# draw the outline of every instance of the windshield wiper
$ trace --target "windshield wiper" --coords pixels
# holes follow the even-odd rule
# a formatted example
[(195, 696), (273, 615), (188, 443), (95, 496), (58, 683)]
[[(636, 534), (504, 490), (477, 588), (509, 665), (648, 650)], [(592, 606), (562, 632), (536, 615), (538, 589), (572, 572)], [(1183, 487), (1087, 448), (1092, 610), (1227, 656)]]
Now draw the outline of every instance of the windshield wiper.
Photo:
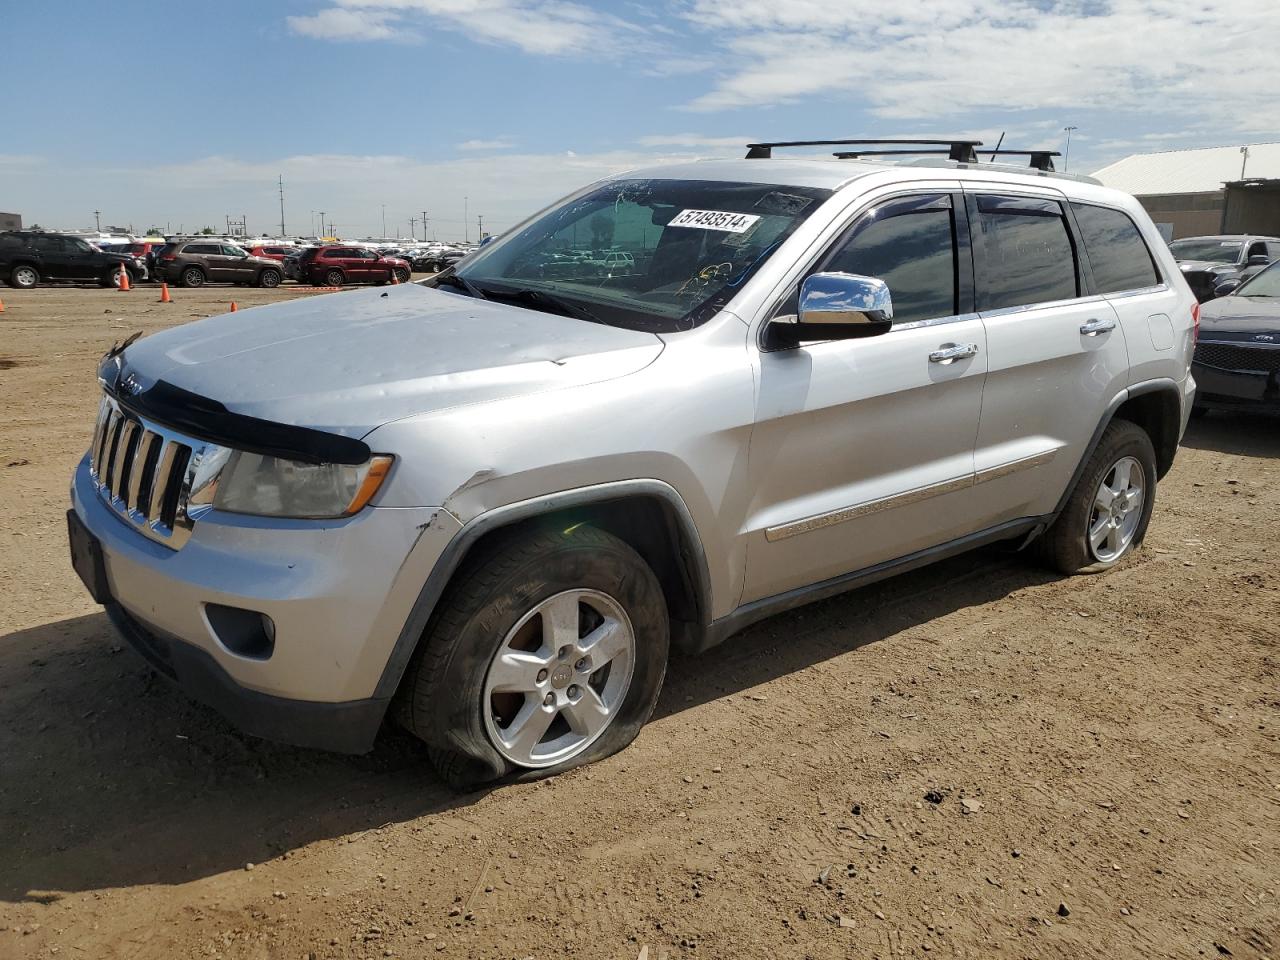
[(461, 290), (471, 296), (478, 299), (488, 299), (485, 292), (464, 278), (451, 271), (439, 273), (434, 279), (436, 285), (447, 284)]
[(499, 291), (491, 289), (482, 290), (482, 294), (491, 299), (509, 300), (524, 304), (534, 309), (558, 314), (595, 323), (605, 323), (598, 316), (585, 307), (573, 302), (540, 290), (526, 288), (513, 291)]

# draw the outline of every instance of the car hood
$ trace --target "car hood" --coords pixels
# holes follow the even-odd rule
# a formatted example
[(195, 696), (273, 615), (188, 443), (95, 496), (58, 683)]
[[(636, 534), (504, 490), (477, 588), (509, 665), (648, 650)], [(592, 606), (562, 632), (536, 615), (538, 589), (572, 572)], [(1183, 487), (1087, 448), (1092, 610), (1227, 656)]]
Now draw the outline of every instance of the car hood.
[[(1236, 296), (1225, 296), (1201, 305), (1201, 339), (1217, 341), (1272, 342), (1280, 343), (1280, 298)], [(1274, 336), (1274, 341), (1257, 341), (1258, 336)]]
[(502, 399), (602, 381), (635, 372), (654, 361), (664, 346), (655, 335), (468, 297), (412, 284), (394, 286), (308, 297), (204, 319), (149, 336), (129, 346), (122, 359), (121, 380), (133, 376), (134, 392), (148, 390), (157, 380), (221, 403), (231, 412), (277, 422), (330, 431), (357, 438), (391, 420), (465, 404)]
[(1229, 263), (1210, 261), (1181, 260), (1177, 261), (1180, 270), (1184, 272), (1233, 272), (1239, 269), (1238, 265)]

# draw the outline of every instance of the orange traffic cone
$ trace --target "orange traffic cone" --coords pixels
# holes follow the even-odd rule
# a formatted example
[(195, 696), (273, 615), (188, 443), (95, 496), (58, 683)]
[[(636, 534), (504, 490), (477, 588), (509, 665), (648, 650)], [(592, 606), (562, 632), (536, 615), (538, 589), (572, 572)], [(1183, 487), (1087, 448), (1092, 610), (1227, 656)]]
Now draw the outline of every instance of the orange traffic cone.
[(119, 285), (118, 289), (123, 292), (127, 292), (131, 290), (130, 285), (128, 271), (122, 263), (120, 269)]
[(0, 313), (3, 313), (5, 309), (2, 300), (0, 300)]
[(235, 301), (232, 301), (230, 305), (230, 312), (238, 312), (238, 307)]
[(162, 283), (161, 290), (161, 296), (159, 302), (162, 303), (172, 303), (170, 294), (166, 283)]
[(394, 270), (391, 271), (390, 283), (393, 285), (399, 284), (400, 283), (397, 272)]

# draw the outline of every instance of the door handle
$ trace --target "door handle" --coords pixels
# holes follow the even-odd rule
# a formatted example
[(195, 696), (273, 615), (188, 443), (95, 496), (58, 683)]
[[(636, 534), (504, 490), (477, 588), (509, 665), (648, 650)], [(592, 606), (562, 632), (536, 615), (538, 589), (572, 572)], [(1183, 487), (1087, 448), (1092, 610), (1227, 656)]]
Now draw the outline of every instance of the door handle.
[(1080, 326), (1080, 333), (1086, 336), (1097, 336), (1102, 333), (1110, 331), (1114, 329), (1116, 325), (1115, 320), (1110, 318), (1095, 318), (1089, 320)]
[(949, 364), (960, 359), (970, 358), (976, 355), (978, 351), (978, 345), (974, 343), (945, 344), (939, 349), (928, 354), (930, 363)]

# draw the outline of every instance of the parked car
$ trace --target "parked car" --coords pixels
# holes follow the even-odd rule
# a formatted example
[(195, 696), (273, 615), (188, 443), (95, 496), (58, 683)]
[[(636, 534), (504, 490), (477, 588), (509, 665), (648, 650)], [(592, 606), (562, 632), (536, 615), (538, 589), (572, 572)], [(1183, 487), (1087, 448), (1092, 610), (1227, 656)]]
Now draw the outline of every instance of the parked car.
[(1174, 241), (1168, 245), (1179, 264), (1180, 269), (1200, 302), (1206, 302), (1229, 291), (1233, 283), (1237, 285), (1255, 274), (1280, 257), (1280, 239), (1270, 237), (1238, 236), (1225, 235), (1188, 238)]
[(104, 251), (85, 240), (75, 236), (35, 231), (13, 231), (0, 234), (0, 277), (16, 288), (31, 289), (43, 281), (72, 280), (97, 281), (104, 286), (118, 285), (121, 265), (128, 271), (131, 281), (139, 281), (148, 275), (146, 265), (139, 259), (129, 254)]
[[(154, 261), (156, 253), (168, 241), (160, 240), (144, 240), (125, 243), (98, 244), (99, 248), (105, 251), (130, 255), (141, 261), (145, 266), (149, 275), (154, 275), (155, 271)], [(148, 279), (144, 275), (143, 279)]]
[(1201, 335), (1196, 347), (1192, 369), (1197, 382), (1196, 414), (1214, 409), (1233, 410), (1268, 410), (1280, 413), (1280, 263), (1273, 263), (1230, 292), (1202, 306)]
[(411, 279), (411, 268), (408, 262), (400, 258), (382, 257), (376, 251), (361, 247), (342, 245), (330, 245), (305, 250), (298, 262), (299, 281), (330, 286), (340, 286), (348, 284), (383, 283), (390, 281), (393, 275), (401, 283)]
[(277, 287), (285, 275), (280, 261), (264, 257), (254, 256), (236, 245), (224, 241), (188, 240), (166, 244), (156, 256), (157, 279), (180, 284), (185, 287), (198, 287), (207, 282), (226, 282), (266, 287)]
[[(126, 639), (163, 673), (251, 733), (297, 744), (364, 752), (388, 715), (422, 738), (441, 773), (454, 785), (564, 770), (618, 751), (634, 738), (656, 705), (671, 646), (696, 654), (768, 615), (992, 542), (1029, 545), (1056, 571), (1092, 573), (1111, 568), (1139, 547), (1192, 406), (1196, 385), (1189, 372), (1199, 306), (1140, 203), (1090, 180), (994, 164), (762, 158), (664, 165), (602, 180), (517, 226), (454, 269), (415, 284), (281, 303), (165, 329), (106, 356), (97, 374), (105, 389), (90, 449), (74, 472), (69, 530), (74, 567)], [(594, 231), (631, 246), (655, 245), (644, 272), (605, 280), (585, 261), (580, 275), (539, 278), (550, 252)], [(317, 275), (350, 255), (327, 249), (310, 262)]]
[(250, 255), (275, 260), (281, 262), (298, 252), (298, 248), (291, 245), (256, 245), (249, 250)]

